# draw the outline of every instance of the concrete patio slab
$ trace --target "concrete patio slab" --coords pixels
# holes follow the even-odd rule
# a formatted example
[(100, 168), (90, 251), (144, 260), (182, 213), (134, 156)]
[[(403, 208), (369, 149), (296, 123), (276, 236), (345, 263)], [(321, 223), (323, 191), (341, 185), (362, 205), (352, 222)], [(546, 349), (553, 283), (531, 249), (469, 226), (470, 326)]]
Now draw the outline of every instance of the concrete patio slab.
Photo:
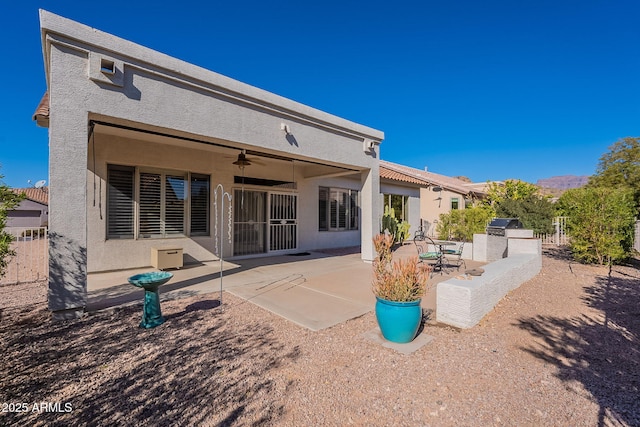
[(301, 277), (297, 277), (292, 280), (281, 280), (264, 285), (243, 286), (230, 289), (229, 292), (260, 306), (295, 323), (315, 331), (333, 326), (371, 311), (372, 305), (359, 302), (326, 292), (319, 291), (304, 285), (305, 279)]
[[(311, 330), (321, 330), (371, 311), (375, 300), (370, 289), (371, 265), (362, 261), (359, 254), (332, 256), (317, 252), (312, 252), (307, 255), (254, 258), (223, 263), (222, 289)], [(141, 269), (93, 274), (89, 275), (88, 310), (92, 311), (120, 305), (141, 303), (144, 292), (128, 283), (127, 278), (132, 275), (153, 270), (153, 268)], [(216, 261), (170, 270), (174, 275), (171, 281), (160, 288), (161, 301), (189, 297), (202, 294), (217, 294), (220, 290), (220, 263)]]
[[(361, 260), (359, 253), (334, 255), (321, 252), (311, 252), (301, 254), (224, 261), (222, 265), (222, 286), (220, 276), (220, 261), (212, 261), (170, 270), (174, 275), (170, 282), (160, 287), (161, 301), (211, 294), (216, 300), (220, 298), (220, 288), (304, 327), (315, 331), (333, 326), (371, 311), (376, 303), (371, 290), (372, 265)], [(132, 275), (155, 270), (151, 267), (142, 269), (88, 274), (88, 299), (87, 310), (93, 311), (126, 304), (142, 304), (143, 291), (128, 283), (127, 278)], [(403, 258), (416, 255), (412, 245), (403, 245), (394, 252), (394, 258)], [(435, 310), (435, 288), (424, 298), (422, 305), (425, 310)], [(437, 274), (429, 281), (435, 283), (450, 276)]]

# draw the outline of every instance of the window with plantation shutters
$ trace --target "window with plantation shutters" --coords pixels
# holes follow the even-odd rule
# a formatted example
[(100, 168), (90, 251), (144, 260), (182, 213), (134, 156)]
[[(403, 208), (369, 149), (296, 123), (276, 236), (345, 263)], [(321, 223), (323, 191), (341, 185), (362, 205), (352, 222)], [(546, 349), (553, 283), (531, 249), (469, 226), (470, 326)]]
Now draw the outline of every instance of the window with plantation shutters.
[(108, 184), (107, 191), (107, 238), (112, 239), (130, 239), (134, 237), (134, 182), (135, 170), (131, 167), (109, 165), (107, 175)]
[(107, 238), (112, 239), (134, 238), (137, 232), (138, 238), (163, 238), (187, 235), (187, 224), (190, 224), (189, 235), (209, 235), (210, 214), (209, 210), (210, 192), (209, 176), (195, 174), (155, 171), (139, 171), (136, 177), (136, 168), (113, 165), (108, 165), (107, 218)]
[(329, 229), (334, 230), (338, 229), (338, 220), (339, 214), (340, 208), (339, 210), (338, 200), (337, 196), (338, 192), (334, 190), (330, 191), (329, 206), (329, 215), (330, 221), (329, 219), (330, 226), (329, 224)]
[(140, 172), (139, 208), (139, 238), (154, 238), (178, 236), (185, 235), (185, 204), (187, 192), (185, 176), (166, 173), (158, 173)]
[(328, 230), (328, 217), (329, 195), (329, 189), (325, 187), (319, 187), (319, 230), (324, 231)]
[(349, 196), (349, 202), (350, 202), (348, 214), (349, 222), (349, 229), (358, 229), (359, 219), (359, 210), (358, 191), (351, 190)]
[(358, 191), (354, 190), (320, 187), (319, 196), (319, 230), (323, 231), (327, 230), (334, 231), (353, 230), (358, 229), (358, 208)]
[(190, 210), (191, 214), (190, 219), (190, 235), (209, 235), (209, 205), (210, 183), (209, 176), (193, 174), (192, 173), (190, 183)]
[(162, 180), (160, 174), (152, 173), (140, 173), (139, 211), (140, 212), (139, 231), (139, 236), (143, 238), (162, 237)]
[(185, 210), (186, 188), (185, 176), (165, 175), (164, 202), (164, 227), (163, 231), (165, 236), (178, 235), (185, 235)]

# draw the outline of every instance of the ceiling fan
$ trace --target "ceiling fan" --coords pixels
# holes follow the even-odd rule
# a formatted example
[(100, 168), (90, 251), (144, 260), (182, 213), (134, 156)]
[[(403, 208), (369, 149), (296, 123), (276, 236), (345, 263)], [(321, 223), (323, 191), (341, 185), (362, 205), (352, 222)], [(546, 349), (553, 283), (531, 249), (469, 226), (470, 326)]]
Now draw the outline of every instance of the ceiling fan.
[(238, 155), (236, 160), (232, 164), (237, 165), (240, 169), (244, 169), (246, 166), (250, 166), (255, 163), (256, 164), (264, 164), (261, 162), (253, 158), (248, 158), (246, 155), (246, 150), (242, 150)]

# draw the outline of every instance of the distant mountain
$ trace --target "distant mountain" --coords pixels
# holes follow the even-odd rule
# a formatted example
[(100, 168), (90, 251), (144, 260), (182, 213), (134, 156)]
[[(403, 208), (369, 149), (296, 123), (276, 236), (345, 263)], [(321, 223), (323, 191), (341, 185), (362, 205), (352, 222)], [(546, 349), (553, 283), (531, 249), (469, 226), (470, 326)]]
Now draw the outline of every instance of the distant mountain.
[(565, 176), (556, 176), (548, 178), (540, 179), (537, 182), (537, 186), (545, 188), (551, 188), (563, 190), (582, 187), (588, 183), (589, 176), (563, 175)]

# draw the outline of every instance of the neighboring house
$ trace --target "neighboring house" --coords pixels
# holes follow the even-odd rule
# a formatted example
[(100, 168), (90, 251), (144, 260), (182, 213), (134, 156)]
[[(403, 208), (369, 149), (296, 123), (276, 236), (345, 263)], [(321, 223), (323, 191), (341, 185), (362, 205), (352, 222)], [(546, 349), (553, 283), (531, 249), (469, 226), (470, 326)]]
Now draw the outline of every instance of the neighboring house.
[[(436, 227), (440, 214), (447, 213), (455, 209), (463, 209), (467, 206), (471, 206), (474, 201), (485, 196), (484, 184), (471, 184), (459, 179), (380, 160), (380, 169), (381, 191), (383, 195), (383, 205), (397, 206), (400, 201), (406, 208), (412, 232), (416, 230), (418, 225), (423, 226), (428, 235), (435, 235)], [(401, 182), (406, 191), (403, 192), (398, 190), (397, 184)], [(386, 185), (393, 182), (397, 183), (395, 188)], [(417, 200), (419, 200), (419, 208), (416, 209)], [(408, 188), (412, 188), (411, 193), (407, 192)]]
[(412, 237), (422, 224), (421, 215), (421, 202), (420, 198), (422, 188), (428, 187), (431, 184), (425, 180), (399, 171), (402, 166), (387, 162), (381, 160), (379, 169), (380, 179), (380, 193), (381, 212), (384, 213), (386, 208), (390, 209), (393, 208), (394, 215), (398, 221), (410, 223), (409, 233)]
[[(379, 229), (380, 200), (378, 147), (385, 135), (379, 131), (329, 114), (251, 86), (42, 10), (40, 17), (47, 92), (33, 117), (39, 125), (49, 126), (50, 166), (49, 188), (50, 272), (49, 306), (57, 319), (79, 316), (86, 304), (87, 273), (150, 266), (151, 248), (171, 246), (183, 247), (185, 259), (198, 261), (213, 260), (221, 250), (223, 257), (273, 255), (320, 248), (360, 246), (362, 260), (372, 260), (375, 254), (371, 239)], [(231, 214), (222, 189), (233, 197)]]
[(6, 226), (8, 229), (15, 228), (35, 228), (48, 226), (48, 191), (47, 187), (41, 187), (39, 188), (22, 188), (12, 189), (15, 193), (20, 194), (24, 193), (25, 197), (16, 208), (7, 212), (7, 221)]

